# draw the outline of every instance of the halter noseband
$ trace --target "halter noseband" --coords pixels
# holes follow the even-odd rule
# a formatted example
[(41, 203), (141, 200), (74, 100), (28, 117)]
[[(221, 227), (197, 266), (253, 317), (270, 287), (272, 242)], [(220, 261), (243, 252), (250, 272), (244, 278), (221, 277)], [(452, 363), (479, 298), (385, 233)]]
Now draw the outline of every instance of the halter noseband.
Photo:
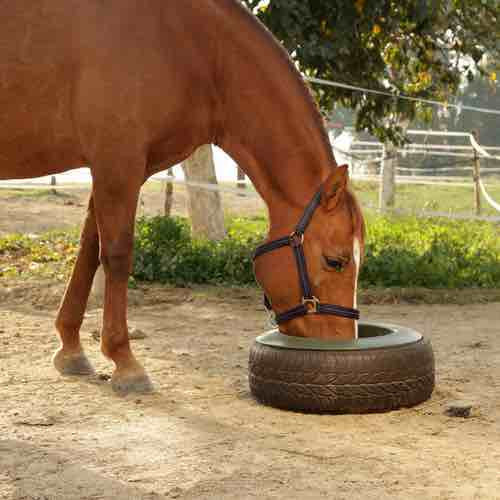
[[(307, 270), (307, 266), (303, 248), (305, 231), (310, 222), (313, 215), (320, 203), (322, 194), (322, 186), (307, 206), (293, 233), (289, 236), (283, 237), (261, 245), (256, 248), (253, 258), (254, 260), (262, 255), (286, 246), (290, 246), (293, 250), (297, 266), (300, 284), (302, 292), (302, 303), (282, 313), (276, 313), (275, 318), (276, 323), (280, 324), (298, 317), (305, 316), (311, 314), (327, 314), (351, 319), (358, 320), (360, 316), (359, 310), (331, 304), (321, 303), (320, 300), (313, 295)], [(264, 295), (264, 303), (267, 309), (271, 311), (272, 307), (267, 295)]]

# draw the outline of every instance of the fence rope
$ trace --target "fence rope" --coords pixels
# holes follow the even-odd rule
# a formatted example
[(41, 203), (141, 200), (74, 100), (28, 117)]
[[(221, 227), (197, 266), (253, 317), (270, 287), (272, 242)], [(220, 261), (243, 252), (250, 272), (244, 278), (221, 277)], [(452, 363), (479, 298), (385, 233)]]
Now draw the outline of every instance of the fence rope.
[[(199, 182), (197, 181), (188, 181), (181, 179), (177, 179), (173, 177), (151, 177), (148, 181), (155, 181), (165, 183), (165, 182), (197, 188), (203, 189), (209, 191), (234, 194), (246, 197), (256, 197), (260, 198), (260, 195), (252, 189), (233, 188), (221, 186), (220, 184)], [(252, 186), (250, 182), (245, 182), (245, 186)]]
[[(474, 149), (478, 152), (480, 157), (488, 158), (489, 159), (500, 160), (500, 156), (494, 156), (489, 153), (483, 148), (479, 145), (475, 138), (473, 134), (470, 134), (469, 138), (472, 145)], [(495, 201), (488, 193), (484, 184), (481, 178), (479, 178), (479, 185), (482, 193), (489, 205), (497, 211), (500, 212), (500, 204)]]
[(441, 107), (446, 109), (451, 108), (458, 110), (460, 112), (465, 110), (483, 113), (500, 115), (500, 110), (488, 108), (477, 107), (458, 104), (453, 104), (427, 99), (413, 97), (402, 94), (396, 94), (386, 91), (376, 90), (352, 85), (334, 81), (327, 80), (319, 78), (305, 76), (304, 79), (309, 82), (317, 84), (335, 87), (349, 90), (356, 91), (389, 97), (393, 99), (397, 99), (406, 100), (414, 102), (419, 102), (434, 106)]
[(479, 156), (490, 159), (496, 160), (500, 160), (500, 156), (496, 156), (492, 155), (484, 148), (477, 142), (473, 134), (469, 134), (469, 137), (471, 144), (475, 150), (479, 153)]
[(484, 197), (491, 207), (500, 212), (500, 204), (494, 201), (488, 193), (482, 180), (483, 179), (479, 179), (479, 185), (481, 189), (481, 191)]
[(407, 167), (399, 167), (398, 165), (397, 170), (402, 171), (417, 172), (427, 174), (431, 172), (440, 171), (454, 171), (459, 170), (468, 171), (472, 171), (474, 167), (460, 166), (442, 166), (426, 168), (420, 167), (411, 168)]
[[(255, 190), (225, 187), (218, 184), (190, 181), (164, 176), (153, 176), (147, 182), (171, 182), (175, 184), (189, 186), (202, 189), (241, 196), (243, 197), (260, 199), (260, 195)], [(443, 212), (420, 210), (416, 211), (397, 208), (394, 212), (404, 215), (408, 214), (427, 217), (444, 217), (452, 219), (477, 220), (481, 220), (493, 222), (500, 222), (500, 217), (490, 216), (477, 216), (470, 214), (453, 214), (449, 212)], [(406, 177), (402, 177), (396, 180), (396, 184), (413, 184), (441, 186), (455, 186), (470, 187), (471, 182), (447, 182), (441, 177), (434, 177), (429, 181), (422, 179), (414, 179)], [(11, 188), (20, 189), (47, 189), (47, 185), (33, 184), (5, 184), (1, 183), (0, 188), (8, 189)], [(355, 181), (368, 181), (379, 182), (379, 176), (358, 175), (351, 178)], [(59, 184), (56, 188), (73, 189), (81, 189), (83, 185)], [(493, 203), (494, 208), (500, 212), (500, 207), (488, 194), (482, 184), (483, 191), (483, 195)], [(364, 203), (365, 208), (377, 210), (379, 209), (370, 203)], [(461, 178), (449, 178), (456, 180)]]

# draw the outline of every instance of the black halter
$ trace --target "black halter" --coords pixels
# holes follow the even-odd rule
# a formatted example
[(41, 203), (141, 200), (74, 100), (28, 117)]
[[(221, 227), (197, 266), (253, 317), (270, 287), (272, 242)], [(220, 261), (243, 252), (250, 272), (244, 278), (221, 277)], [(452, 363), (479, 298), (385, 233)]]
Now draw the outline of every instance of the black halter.
[[(320, 300), (313, 295), (307, 270), (307, 266), (303, 248), (304, 237), (305, 231), (316, 209), (320, 204), (322, 193), (322, 186), (307, 206), (302, 217), (291, 235), (258, 246), (254, 253), (254, 260), (264, 254), (286, 246), (290, 246), (294, 253), (296, 261), (302, 294), (302, 303), (282, 313), (275, 315), (275, 321), (278, 324), (303, 316), (310, 314), (325, 314), (338, 316), (355, 320), (358, 320), (360, 316), (359, 310), (336, 305), (320, 303)], [(271, 304), (267, 296), (264, 294), (264, 302), (267, 309), (272, 310)]]

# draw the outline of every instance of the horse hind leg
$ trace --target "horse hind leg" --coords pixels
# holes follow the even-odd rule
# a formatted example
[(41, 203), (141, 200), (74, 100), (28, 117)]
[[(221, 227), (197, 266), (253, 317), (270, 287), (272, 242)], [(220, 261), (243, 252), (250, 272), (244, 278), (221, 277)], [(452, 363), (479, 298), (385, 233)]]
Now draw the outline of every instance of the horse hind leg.
[(94, 371), (83, 350), (80, 340), (80, 330), (84, 315), (94, 276), (99, 264), (99, 240), (94, 210), (94, 204), (91, 196), (89, 201), (87, 215), (81, 235), (79, 252), (67, 287), (59, 309), (55, 325), (61, 340), (61, 346), (54, 355), (53, 360), (54, 365), (59, 372), (65, 375), (93, 375)]
[[(93, 188), (96, 217), (100, 241), (100, 259), (105, 275), (103, 324), (101, 336), (101, 349), (104, 355), (112, 360), (116, 367), (111, 380), (113, 389), (120, 394), (126, 394), (132, 392), (151, 392), (152, 385), (145, 371), (131, 351), (127, 323), (127, 302), (128, 280), (132, 267), (132, 258), (135, 217), (140, 188), (143, 183), (146, 163), (144, 159), (133, 159), (118, 155), (106, 162), (102, 160), (95, 162), (92, 171), (94, 182)], [(123, 174), (126, 169), (127, 175)]]

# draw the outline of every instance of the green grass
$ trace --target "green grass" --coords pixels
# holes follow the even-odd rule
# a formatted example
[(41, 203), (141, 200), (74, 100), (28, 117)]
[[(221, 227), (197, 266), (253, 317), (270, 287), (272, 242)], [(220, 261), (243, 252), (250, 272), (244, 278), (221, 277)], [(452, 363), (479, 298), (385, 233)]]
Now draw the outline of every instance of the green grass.
[[(416, 213), (421, 211), (470, 214), (475, 213), (474, 196), (473, 186), (449, 186), (398, 184), (396, 188), (396, 204), (394, 208)], [(378, 206), (378, 183), (374, 182), (356, 181), (353, 185), (353, 189), (363, 206)], [(489, 193), (492, 198), (500, 203), (500, 181), (491, 179), (486, 185)], [(500, 214), (487, 204), (486, 200), (481, 196), (482, 210), (482, 215), (491, 216), (500, 216)]]
[[(398, 184), (396, 188), (396, 203), (395, 208), (417, 214), (422, 211), (435, 212), (469, 214), (475, 214), (474, 195), (474, 190), (472, 183), (468, 186), (454, 186), (403, 184)], [(352, 185), (353, 189), (365, 210), (369, 211), (368, 207), (378, 207), (379, 187), (378, 182), (366, 181), (353, 181)], [(500, 204), (500, 179), (490, 177), (486, 183), (489, 194)], [(163, 183), (154, 181), (146, 184), (143, 190), (147, 200), (147, 193), (157, 193), (163, 190)], [(500, 216), (500, 214), (487, 204), (481, 194), (482, 215), (491, 216)], [(185, 192), (185, 185), (176, 184), (173, 191)], [(221, 186), (235, 188), (235, 183), (221, 182)], [(230, 206), (227, 211), (237, 214), (238, 207)]]

